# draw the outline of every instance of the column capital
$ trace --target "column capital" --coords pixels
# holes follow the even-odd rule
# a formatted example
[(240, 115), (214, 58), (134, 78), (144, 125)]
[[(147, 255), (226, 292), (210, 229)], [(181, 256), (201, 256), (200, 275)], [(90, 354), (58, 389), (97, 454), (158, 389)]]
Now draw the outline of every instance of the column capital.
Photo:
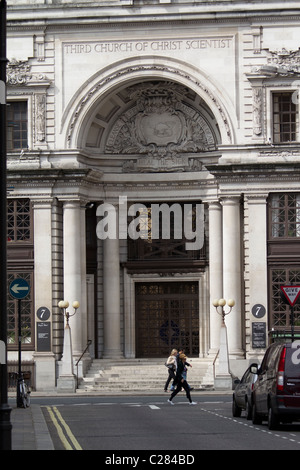
[(249, 204), (263, 204), (263, 205), (267, 203), (267, 199), (269, 194), (247, 194), (249, 195), (245, 195), (245, 201)]
[(241, 200), (241, 195), (237, 195), (233, 196), (224, 196), (220, 198), (220, 202), (222, 205), (223, 206), (235, 205), (240, 204)]
[(83, 208), (85, 209), (87, 204), (90, 202), (90, 199), (85, 198), (85, 197), (70, 195), (71, 196), (67, 196), (59, 197), (57, 199), (58, 201), (63, 204), (63, 207), (70, 207), (70, 208), (74, 207), (74, 208), (78, 207)]
[(208, 202), (208, 205), (209, 211), (217, 210), (221, 210), (222, 208), (221, 201), (217, 199), (216, 200), (212, 200)]
[(54, 200), (54, 198), (48, 197), (41, 197), (39, 198), (35, 198), (31, 199), (32, 208), (35, 209), (47, 209), (51, 208)]

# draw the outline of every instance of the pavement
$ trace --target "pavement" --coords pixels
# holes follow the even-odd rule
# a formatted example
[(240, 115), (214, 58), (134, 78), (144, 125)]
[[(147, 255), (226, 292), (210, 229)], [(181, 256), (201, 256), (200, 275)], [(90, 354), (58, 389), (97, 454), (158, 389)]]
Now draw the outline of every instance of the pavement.
[(15, 405), (12, 406), (11, 416), (12, 432), (12, 450), (54, 450), (54, 447), (40, 405), (32, 404), (27, 409), (19, 408)]

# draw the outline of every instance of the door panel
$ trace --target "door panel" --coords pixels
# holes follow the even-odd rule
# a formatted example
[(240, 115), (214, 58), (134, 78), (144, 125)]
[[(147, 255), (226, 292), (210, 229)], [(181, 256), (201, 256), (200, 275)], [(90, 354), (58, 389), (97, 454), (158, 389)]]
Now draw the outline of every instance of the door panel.
[(183, 347), (188, 356), (199, 356), (199, 303), (198, 282), (165, 282), (161, 283), (136, 283), (136, 357), (163, 357), (168, 356), (173, 348)]

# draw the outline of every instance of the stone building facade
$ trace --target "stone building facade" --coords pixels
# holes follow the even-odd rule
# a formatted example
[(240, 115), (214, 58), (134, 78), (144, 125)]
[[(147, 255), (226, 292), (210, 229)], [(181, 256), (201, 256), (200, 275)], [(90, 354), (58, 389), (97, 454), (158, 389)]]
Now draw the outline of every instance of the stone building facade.
[[(296, 0), (285, 3), (274, 0), (268, 2), (159, 0), (79, 0), (8, 0), (7, 76), (8, 130), (8, 281), (21, 277), (31, 283), (30, 295), (23, 301), (22, 322), (23, 359), (35, 362), (37, 390), (56, 387), (63, 347), (64, 318), (57, 302), (63, 299), (80, 301), (80, 309), (70, 318), (74, 359), (79, 359), (90, 339), (91, 345), (81, 361), (83, 373), (92, 358), (166, 357), (174, 346), (183, 345), (189, 356), (215, 358), (218, 351), (221, 319), (212, 303), (215, 298), (235, 299), (235, 306), (226, 318), (230, 355), (233, 369), (236, 361), (261, 356), (268, 343), (270, 330), (290, 331), (290, 310), (280, 297), (280, 285), (300, 284), (300, 171), (299, 98), (300, 73), (299, 12)], [(16, 300), (9, 298), (9, 360), (15, 359), (17, 354)], [(199, 247), (186, 231), (189, 216), (193, 233), (197, 225), (203, 236)], [(154, 210), (160, 211), (158, 232), (153, 237)], [(300, 323), (300, 309), (295, 307), (295, 329)]]

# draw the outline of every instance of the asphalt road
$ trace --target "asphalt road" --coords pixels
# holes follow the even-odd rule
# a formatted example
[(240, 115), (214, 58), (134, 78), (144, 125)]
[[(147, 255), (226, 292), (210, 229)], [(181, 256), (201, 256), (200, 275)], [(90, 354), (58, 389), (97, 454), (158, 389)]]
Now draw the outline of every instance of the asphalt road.
[[(201, 450), (300, 450), (300, 424), (284, 425), (277, 431), (269, 431), (266, 422), (259, 426), (254, 425), (243, 416), (239, 418), (233, 418), (231, 411), (231, 395), (211, 396), (207, 395), (193, 396), (197, 403), (194, 407), (189, 405), (183, 393), (174, 398), (175, 407), (167, 402), (168, 395), (153, 397), (93, 397), (36, 399), (41, 405), (56, 450), (102, 450), (101, 459), (107, 464), (128, 464), (135, 467), (141, 464), (143, 455), (146, 464), (180, 464), (179, 456), (182, 456), (182, 463), (196, 464)], [(135, 461), (110, 461), (108, 460), (120, 458), (126, 450), (126, 456), (140, 456), (140, 463), (135, 465)], [(174, 462), (156, 462), (157, 455), (169, 455), (175, 456)], [(142, 450), (149, 451), (147, 455), (137, 452)], [(190, 462), (184, 461), (189, 454)]]

